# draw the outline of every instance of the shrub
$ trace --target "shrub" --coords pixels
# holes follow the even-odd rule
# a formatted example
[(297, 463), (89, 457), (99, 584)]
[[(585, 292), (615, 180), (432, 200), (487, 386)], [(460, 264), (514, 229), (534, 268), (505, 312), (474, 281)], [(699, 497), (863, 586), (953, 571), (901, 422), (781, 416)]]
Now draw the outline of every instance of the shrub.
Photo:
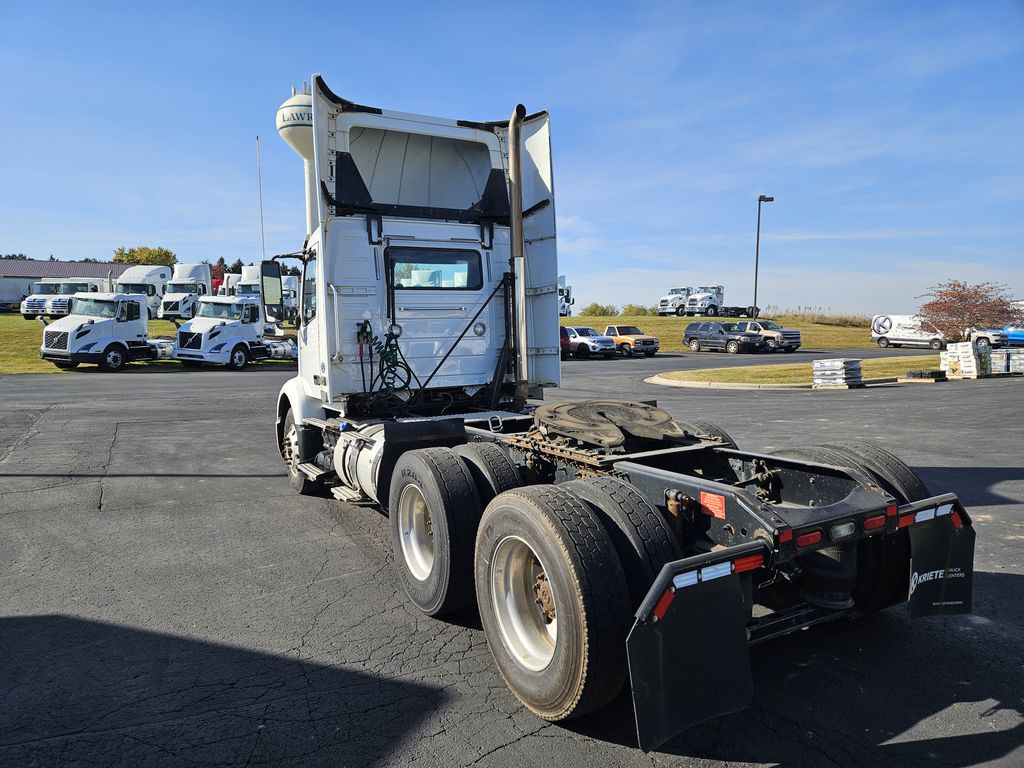
[(634, 304), (627, 304), (620, 310), (619, 314), (625, 316), (643, 316), (656, 315), (656, 307), (646, 307), (642, 305)]
[(604, 305), (594, 302), (592, 302), (579, 310), (578, 314), (581, 316), (613, 316), (618, 314), (618, 308), (613, 305)]

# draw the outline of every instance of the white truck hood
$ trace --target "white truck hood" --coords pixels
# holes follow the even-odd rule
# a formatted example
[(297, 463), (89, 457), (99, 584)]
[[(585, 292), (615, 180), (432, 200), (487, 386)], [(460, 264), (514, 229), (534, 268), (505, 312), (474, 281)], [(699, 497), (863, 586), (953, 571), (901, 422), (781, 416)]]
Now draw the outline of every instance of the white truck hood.
[(205, 333), (214, 328), (224, 326), (236, 326), (240, 322), (236, 320), (227, 320), (216, 318), (197, 317), (192, 319), (181, 325), (180, 330), (195, 333)]
[(111, 318), (100, 318), (89, 316), (72, 314), (63, 317), (46, 326), (46, 331), (60, 331), (73, 332), (91, 321), (93, 330), (99, 330), (115, 321)]
[(168, 293), (163, 296), (163, 301), (181, 301), (198, 295), (193, 293)]

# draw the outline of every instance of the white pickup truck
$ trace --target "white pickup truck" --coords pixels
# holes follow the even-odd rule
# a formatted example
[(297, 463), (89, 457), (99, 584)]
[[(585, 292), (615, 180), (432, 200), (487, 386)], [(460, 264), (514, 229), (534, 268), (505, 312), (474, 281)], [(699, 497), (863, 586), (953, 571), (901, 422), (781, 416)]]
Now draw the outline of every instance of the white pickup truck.
[(142, 294), (87, 292), (72, 296), (71, 313), (45, 326), (40, 351), (40, 358), (53, 362), (58, 368), (73, 368), (82, 363), (93, 363), (108, 371), (119, 371), (130, 362), (138, 360), (166, 359), (171, 357), (171, 339), (148, 339), (147, 296)]
[(210, 363), (227, 365), (231, 370), (243, 370), (250, 362), (263, 360), (297, 358), (296, 344), (290, 339), (270, 340), (266, 338), (266, 323), (258, 296), (202, 296), (199, 301), (196, 316), (179, 327), (173, 349), (173, 357), (188, 366)]

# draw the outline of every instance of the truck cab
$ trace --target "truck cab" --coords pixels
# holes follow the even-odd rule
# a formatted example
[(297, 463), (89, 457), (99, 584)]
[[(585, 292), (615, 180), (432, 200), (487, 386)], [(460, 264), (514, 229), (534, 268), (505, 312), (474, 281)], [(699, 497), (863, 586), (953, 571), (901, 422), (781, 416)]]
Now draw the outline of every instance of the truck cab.
[(258, 266), (243, 266), (241, 275), (237, 281), (235, 281), (233, 287), (234, 295), (239, 296), (259, 296), (260, 292), (260, 270)]
[(199, 299), (196, 315), (177, 329), (172, 356), (187, 365), (207, 363), (225, 365), (234, 370), (242, 370), (251, 362), (273, 358), (294, 357), (294, 344), (289, 341), (268, 341), (265, 332), (265, 319), (258, 297), (236, 296), (203, 296)]
[(567, 285), (566, 276), (560, 275), (558, 279), (559, 316), (566, 317), (571, 316), (572, 312), (572, 305), (576, 302), (572, 295), (572, 286)]
[(138, 294), (147, 296), (147, 315), (148, 319), (156, 318), (159, 312), (162, 300), (166, 292), (166, 284), (171, 279), (172, 271), (170, 267), (162, 266), (137, 265), (129, 268), (119, 276), (115, 288), (116, 292), (124, 294)]
[(79, 292), (72, 297), (71, 313), (45, 326), (40, 352), (41, 358), (53, 362), (58, 368), (73, 368), (82, 363), (93, 363), (108, 371), (119, 371), (129, 362), (142, 359), (152, 359), (157, 356), (148, 340), (147, 295), (99, 292)]
[(657, 310), (657, 315), (676, 315), (681, 316), (685, 314), (687, 299), (697, 290), (692, 287), (677, 287), (670, 289), (668, 293), (660, 298), (658, 303)]
[(710, 286), (699, 286), (687, 299), (684, 313), (689, 316), (702, 315), (711, 317), (718, 316), (724, 304), (724, 286)]
[(197, 314), (199, 298), (213, 294), (211, 265), (204, 263), (199, 264), (176, 264), (158, 313), (159, 318), (173, 321), (190, 319)]
[[(110, 280), (106, 278), (82, 277), (84, 278), (63, 278), (56, 282), (56, 291), (46, 297), (42, 311), (34, 313), (36, 316), (55, 317), (67, 316), (73, 295), (80, 292), (98, 292), (111, 290)], [(38, 301), (33, 305), (38, 308)]]
[(46, 315), (46, 304), (48, 300), (58, 294), (63, 278), (44, 278), (39, 281), (32, 283), (29, 295), (21, 301), (20, 312), (25, 320), (32, 320)]

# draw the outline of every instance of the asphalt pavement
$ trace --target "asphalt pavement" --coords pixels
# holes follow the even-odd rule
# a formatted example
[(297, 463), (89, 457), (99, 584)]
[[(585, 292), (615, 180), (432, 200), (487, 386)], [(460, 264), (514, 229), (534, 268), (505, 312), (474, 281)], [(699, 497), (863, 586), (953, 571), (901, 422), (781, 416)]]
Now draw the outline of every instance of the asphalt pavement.
[[(699, 353), (645, 359), (570, 361), (563, 365), (563, 387), (548, 400), (620, 397), (657, 401), (680, 419), (696, 415), (719, 423), (745, 448), (762, 451), (845, 438), (876, 441), (908, 460), (933, 492), (957, 491), (978, 528), (973, 616), (908, 621), (902, 607), (862, 620), (814, 628), (752, 649), (755, 701), (745, 711), (697, 726), (650, 755), (635, 749), (630, 700), (624, 695), (602, 712), (568, 724), (546, 724), (520, 707), (495, 671), (474, 611), (440, 622), (412, 610), (394, 573), (386, 518), (376, 509), (292, 494), (272, 438), (275, 393), (292, 372), (266, 367), (235, 373), (214, 369), (191, 372), (0, 376), (0, 765), (150, 766), (281, 765), (680, 766), (1019, 766), (1024, 764), (1024, 701), (1022, 695), (1024, 463), (1019, 422), (1024, 386), (1021, 378), (834, 391), (679, 390), (643, 383), (654, 372), (766, 362), (766, 356)], [(869, 357), (875, 350), (829, 351), (823, 357)], [(772, 361), (812, 360), (815, 354), (801, 351)]]

